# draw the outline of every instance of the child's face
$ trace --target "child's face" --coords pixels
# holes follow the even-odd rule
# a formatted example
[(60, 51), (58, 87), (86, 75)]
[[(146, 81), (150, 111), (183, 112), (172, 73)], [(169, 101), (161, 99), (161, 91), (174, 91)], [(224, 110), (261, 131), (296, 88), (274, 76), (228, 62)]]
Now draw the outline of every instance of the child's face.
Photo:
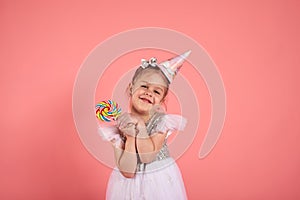
[(153, 106), (156, 105), (161, 104), (165, 96), (165, 94), (167, 90), (167, 85), (164, 79), (161, 74), (153, 72), (154, 71), (148, 71), (144, 73), (139, 77), (138, 77), (134, 84), (132, 86), (132, 94), (131, 103), (133, 111), (138, 114), (147, 115)]

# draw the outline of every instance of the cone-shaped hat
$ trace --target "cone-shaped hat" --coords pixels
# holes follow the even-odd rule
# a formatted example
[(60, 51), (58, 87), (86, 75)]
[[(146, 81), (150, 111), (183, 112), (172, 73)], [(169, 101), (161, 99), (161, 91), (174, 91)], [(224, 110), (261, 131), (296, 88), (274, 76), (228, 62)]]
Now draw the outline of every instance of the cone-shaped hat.
[(158, 66), (166, 77), (170, 84), (172, 82), (175, 76), (181, 67), (182, 67), (183, 63), (187, 57), (188, 57), (191, 52), (191, 50), (189, 50), (184, 53), (173, 58), (166, 60), (168, 61), (161, 62)]
[(159, 64), (156, 63), (157, 59), (153, 57), (148, 61), (144, 59), (141, 60), (141, 67), (145, 69), (146, 68), (150, 66), (153, 67), (159, 67), (160, 69), (166, 77), (169, 83), (171, 83), (173, 80), (175, 76), (183, 64), (183, 63), (187, 57), (188, 57), (191, 52), (191, 50), (189, 50), (182, 54), (167, 60), (167, 61), (162, 62)]

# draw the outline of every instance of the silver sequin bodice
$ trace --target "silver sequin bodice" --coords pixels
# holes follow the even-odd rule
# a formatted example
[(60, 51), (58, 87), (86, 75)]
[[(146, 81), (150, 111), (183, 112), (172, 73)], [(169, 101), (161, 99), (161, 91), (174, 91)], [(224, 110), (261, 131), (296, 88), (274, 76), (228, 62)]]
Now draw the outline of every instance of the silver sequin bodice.
[[(152, 117), (146, 125), (148, 135), (150, 136), (155, 133), (157, 124), (161, 121), (164, 114), (162, 113), (157, 113), (152, 116)], [(169, 157), (170, 156), (168, 148), (166, 138), (165, 140), (162, 147), (158, 153), (157, 154), (156, 159), (152, 162), (162, 160)], [(145, 165), (144, 163), (139, 162), (138, 164), (137, 171), (141, 171), (144, 169)]]

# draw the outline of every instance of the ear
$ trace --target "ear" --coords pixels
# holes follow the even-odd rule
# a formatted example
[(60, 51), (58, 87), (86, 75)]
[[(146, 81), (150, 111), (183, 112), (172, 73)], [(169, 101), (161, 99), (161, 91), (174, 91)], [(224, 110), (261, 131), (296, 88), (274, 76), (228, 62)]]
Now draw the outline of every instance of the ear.
[(163, 99), (162, 99), (160, 103), (161, 103), (161, 106), (162, 104), (165, 108), (166, 111), (166, 103), (167, 105), (168, 97), (166, 93)]
[(133, 91), (133, 87), (132, 89), (133, 86), (132, 83), (129, 83), (127, 90), (128, 90), (129, 96), (132, 96)]

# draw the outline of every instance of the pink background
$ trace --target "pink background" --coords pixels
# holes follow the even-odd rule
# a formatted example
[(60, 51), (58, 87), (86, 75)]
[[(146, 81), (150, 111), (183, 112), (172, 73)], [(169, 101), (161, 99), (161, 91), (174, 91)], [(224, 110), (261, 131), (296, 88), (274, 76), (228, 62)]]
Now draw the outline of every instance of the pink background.
[(107, 182), (111, 169), (103, 165), (87, 152), (80, 140), (76, 131), (72, 115), (72, 91), (76, 75), (83, 61), (95, 46), (112, 35), (130, 29), (151, 26), (169, 28), (183, 33), (193, 38), (205, 48), (217, 65), (225, 85), (227, 97), (227, 112), (225, 125), (220, 139), (208, 157), (198, 160), (198, 154), (207, 126), (200, 126), (199, 132), (192, 145), (178, 161), (186, 186), (189, 199), (300, 199), (300, 169), (300, 124), (299, 65), (300, 1), (197, 1), (191, 2), (157, 1), (145, 2), (137, 1), (130, 4), (123, 2), (113, 3), (61, 1), (43, 3), (42, 1), (7, 1), (0, 1), (0, 19), (1, 97), (0, 182), (0, 199), (104, 199)]

